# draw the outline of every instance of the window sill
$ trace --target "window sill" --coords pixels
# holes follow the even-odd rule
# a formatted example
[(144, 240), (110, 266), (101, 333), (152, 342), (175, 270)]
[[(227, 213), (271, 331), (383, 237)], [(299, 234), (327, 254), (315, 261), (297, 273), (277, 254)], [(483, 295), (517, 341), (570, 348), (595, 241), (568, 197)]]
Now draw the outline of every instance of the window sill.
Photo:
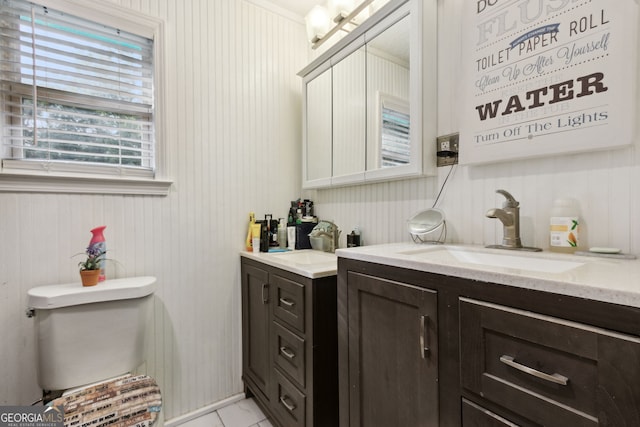
[(167, 196), (173, 182), (169, 180), (99, 176), (88, 176), (57, 174), (41, 174), (6, 172), (2, 171), (0, 175), (0, 192), (26, 192), (76, 194), (103, 194), (136, 195)]

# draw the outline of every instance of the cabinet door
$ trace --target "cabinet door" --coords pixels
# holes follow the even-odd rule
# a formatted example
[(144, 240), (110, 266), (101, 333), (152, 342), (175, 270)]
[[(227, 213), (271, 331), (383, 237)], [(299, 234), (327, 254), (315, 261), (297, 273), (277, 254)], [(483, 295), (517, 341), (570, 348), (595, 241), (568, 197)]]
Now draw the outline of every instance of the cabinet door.
[(349, 366), (350, 397), (349, 410), (350, 426), (375, 427), (401, 426), (406, 427), (436, 427), (438, 422), (437, 351), (437, 296), (435, 292), (400, 283), (356, 273), (349, 271), (348, 280)]
[(348, 177), (347, 182), (359, 181), (363, 179), (363, 174), (365, 170), (366, 148), (366, 115), (365, 92), (366, 88), (365, 51), (364, 47), (353, 52), (333, 66), (333, 109), (332, 182), (340, 182), (340, 177)]
[(243, 374), (250, 384), (255, 385), (251, 389), (260, 398), (264, 401), (268, 401), (271, 372), (271, 364), (269, 342), (270, 314), (269, 316), (270, 300), (268, 278), (268, 272), (250, 265), (242, 264), (242, 280), (243, 356)]
[(306, 141), (304, 145), (303, 172), (303, 188), (312, 188), (329, 185), (332, 172), (332, 74), (331, 69), (327, 69), (321, 74), (306, 82), (305, 99), (305, 133)]

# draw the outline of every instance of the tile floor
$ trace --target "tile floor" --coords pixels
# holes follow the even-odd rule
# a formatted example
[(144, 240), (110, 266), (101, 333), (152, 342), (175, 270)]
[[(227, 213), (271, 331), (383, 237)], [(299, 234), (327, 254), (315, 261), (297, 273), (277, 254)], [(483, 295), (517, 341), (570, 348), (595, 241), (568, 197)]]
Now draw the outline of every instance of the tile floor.
[(252, 398), (242, 400), (190, 421), (181, 425), (180, 427), (273, 427)]

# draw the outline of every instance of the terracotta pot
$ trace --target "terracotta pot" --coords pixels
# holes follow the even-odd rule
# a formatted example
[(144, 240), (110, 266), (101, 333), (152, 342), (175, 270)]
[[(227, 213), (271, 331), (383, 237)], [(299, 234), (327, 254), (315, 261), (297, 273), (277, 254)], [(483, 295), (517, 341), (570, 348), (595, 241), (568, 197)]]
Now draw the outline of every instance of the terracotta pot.
[(82, 284), (84, 286), (93, 286), (97, 284), (99, 280), (100, 272), (99, 268), (98, 270), (81, 270), (80, 273)]

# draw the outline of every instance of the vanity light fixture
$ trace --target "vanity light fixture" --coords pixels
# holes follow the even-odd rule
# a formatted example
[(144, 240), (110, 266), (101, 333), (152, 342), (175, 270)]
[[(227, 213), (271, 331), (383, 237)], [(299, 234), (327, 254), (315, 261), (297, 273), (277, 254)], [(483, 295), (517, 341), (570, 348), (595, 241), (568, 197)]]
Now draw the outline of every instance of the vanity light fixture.
[[(316, 49), (334, 34), (341, 30), (349, 32), (350, 30), (344, 27), (348, 24), (354, 26), (358, 26), (358, 20), (361, 22), (367, 19), (372, 12), (367, 7), (373, 3), (378, 6), (374, 11), (379, 9), (380, 5), (385, 3), (389, 0), (364, 0), (358, 5), (353, 8), (353, 0), (329, 0), (328, 4), (329, 8), (320, 5), (314, 6), (305, 18), (308, 38), (312, 45), (312, 49)], [(335, 23), (333, 27), (330, 26)]]
[(311, 43), (316, 43), (324, 38), (329, 31), (330, 24), (329, 21), (329, 11), (326, 7), (319, 5), (315, 5), (304, 18), (305, 25), (307, 26), (307, 37)]
[(315, 5), (308, 13), (305, 17), (305, 21), (308, 39), (313, 45), (324, 38), (325, 38), (330, 28), (330, 23), (329, 12), (327, 8), (320, 5)]
[(330, 19), (335, 23), (338, 23), (345, 19), (353, 9), (353, 0), (329, 0), (328, 5)]

